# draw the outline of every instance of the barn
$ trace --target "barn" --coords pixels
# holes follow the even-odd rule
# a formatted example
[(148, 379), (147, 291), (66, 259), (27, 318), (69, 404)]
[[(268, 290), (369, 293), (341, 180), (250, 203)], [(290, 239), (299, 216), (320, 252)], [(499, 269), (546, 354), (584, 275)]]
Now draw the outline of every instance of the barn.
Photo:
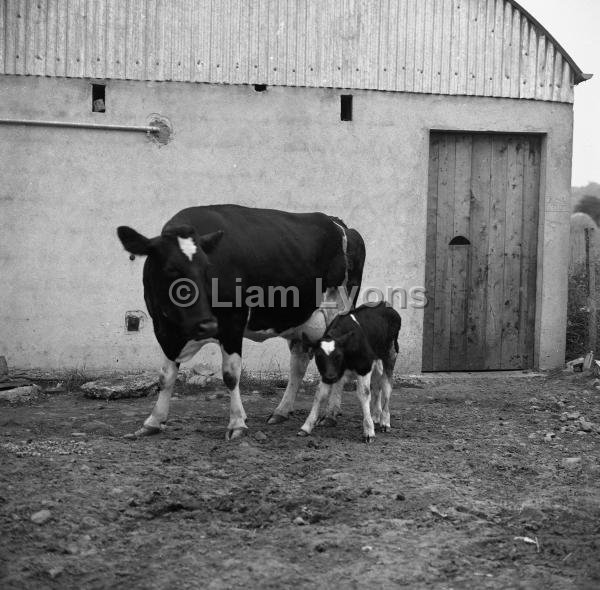
[[(399, 372), (551, 368), (564, 362), (574, 87), (588, 78), (544, 27), (514, 0), (220, 0), (5, 0), (0, 3), (0, 159), (2, 163), (0, 248), (2, 264), (0, 353), (14, 366), (24, 368), (104, 370), (154, 368), (161, 357), (144, 307), (141, 280), (143, 259), (130, 259), (114, 235), (116, 226), (126, 224), (154, 236), (171, 215), (185, 206), (226, 202), (299, 211), (320, 210), (340, 217), (363, 234), (367, 245), (364, 296), (388, 295), (403, 316)], [(286, 344), (275, 341), (246, 347), (245, 366), (256, 371), (286, 370)], [(203, 353), (208, 362), (218, 359), (216, 349)]]

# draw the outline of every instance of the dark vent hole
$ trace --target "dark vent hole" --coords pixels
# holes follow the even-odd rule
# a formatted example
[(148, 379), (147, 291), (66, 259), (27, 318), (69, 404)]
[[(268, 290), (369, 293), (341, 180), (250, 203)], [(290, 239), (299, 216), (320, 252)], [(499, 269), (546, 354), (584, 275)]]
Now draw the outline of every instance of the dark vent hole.
[(92, 112), (98, 112), (103, 113), (106, 111), (105, 102), (105, 85), (101, 84), (92, 84)]
[(353, 121), (353, 95), (341, 95), (340, 108), (340, 117), (341, 121)]
[(128, 315), (126, 317), (126, 327), (128, 332), (136, 332), (140, 330), (140, 316)]
[(449, 242), (449, 246), (456, 246), (469, 245), (471, 244), (469, 240), (466, 237), (462, 236), (456, 236)]
[(254, 90), (257, 92), (263, 92), (267, 90), (267, 85), (263, 84), (255, 84), (254, 86)]

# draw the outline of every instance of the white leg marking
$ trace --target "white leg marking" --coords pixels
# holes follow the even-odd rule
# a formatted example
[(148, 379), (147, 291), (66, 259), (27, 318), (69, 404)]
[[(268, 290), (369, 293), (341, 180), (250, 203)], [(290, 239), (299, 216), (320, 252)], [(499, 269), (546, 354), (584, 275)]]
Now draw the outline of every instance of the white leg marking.
[(159, 384), (160, 388), (157, 400), (151, 414), (144, 422), (144, 426), (151, 429), (160, 428), (162, 424), (166, 422), (168, 417), (171, 397), (178, 372), (177, 363), (165, 358), (165, 362), (161, 371), (159, 379)]
[(370, 411), (370, 390), (371, 372), (364, 376), (358, 376), (357, 387), (356, 393), (362, 408), (363, 416), (363, 440), (366, 442), (371, 442), (375, 437), (374, 425)]
[(242, 436), (247, 427), (245, 423), (246, 416), (241, 399), (239, 386), (239, 382), (241, 371), (241, 356), (236, 353), (229, 355), (221, 346), (222, 354), (222, 370), (225, 380), (225, 375), (227, 374), (226, 384), (228, 388), (233, 384), (233, 388), (230, 391), (230, 419), (226, 435), (227, 440), (234, 439)]
[(330, 394), (333, 386), (320, 382), (316, 392), (310, 413), (300, 430), (310, 434), (316, 424), (320, 414), (320, 407), (322, 403)]
[[(283, 396), (279, 404), (273, 414), (287, 418), (292, 411), (293, 411), (297, 392), (300, 386), (310, 360), (308, 352), (304, 352), (300, 342), (291, 345), (290, 350), (291, 354), (289, 379)], [(268, 421), (272, 423), (277, 423), (277, 418)]]

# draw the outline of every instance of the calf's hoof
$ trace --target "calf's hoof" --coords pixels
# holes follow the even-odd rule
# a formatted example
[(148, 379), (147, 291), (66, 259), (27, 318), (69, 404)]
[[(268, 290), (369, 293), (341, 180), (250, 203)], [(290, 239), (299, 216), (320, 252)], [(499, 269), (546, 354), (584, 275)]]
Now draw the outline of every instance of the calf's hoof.
[(362, 440), (364, 443), (368, 444), (372, 443), (375, 439), (375, 436), (373, 435), (363, 435)]
[(160, 427), (148, 426), (144, 425), (139, 429), (133, 433), (131, 433), (124, 435), (124, 438), (130, 440), (135, 440), (142, 437), (155, 435), (160, 433), (166, 428), (162, 423)]
[(247, 429), (241, 427), (239, 428), (228, 429), (226, 433), (226, 437), (225, 437), (227, 441), (235, 440), (244, 437)]
[(274, 413), (269, 416), (267, 420), (267, 424), (273, 425), (280, 424), (288, 420), (289, 416), (285, 416), (280, 414)]
[(297, 436), (302, 437), (307, 437), (311, 434), (310, 433), (303, 430), (299, 430), (297, 433)]
[(380, 432), (382, 432), (387, 433), (391, 431), (391, 426), (387, 425), (381, 425), (380, 428)]
[(318, 427), (319, 426), (328, 427), (333, 427), (337, 426), (337, 420), (334, 418), (330, 416), (326, 416), (322, 418), (317, 422)]

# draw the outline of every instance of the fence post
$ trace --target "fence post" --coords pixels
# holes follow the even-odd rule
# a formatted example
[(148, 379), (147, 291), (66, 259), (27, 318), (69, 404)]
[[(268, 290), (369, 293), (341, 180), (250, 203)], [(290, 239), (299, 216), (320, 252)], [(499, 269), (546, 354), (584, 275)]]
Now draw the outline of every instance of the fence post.
[(589, 312), (588, 320), (587, 341), (586, 351), (593, 351), (596, 356), (597, 334), (596, 275), (596, 254), (594, 228), (585, 228), (585, 260), (587, 280), (587, 305)]

